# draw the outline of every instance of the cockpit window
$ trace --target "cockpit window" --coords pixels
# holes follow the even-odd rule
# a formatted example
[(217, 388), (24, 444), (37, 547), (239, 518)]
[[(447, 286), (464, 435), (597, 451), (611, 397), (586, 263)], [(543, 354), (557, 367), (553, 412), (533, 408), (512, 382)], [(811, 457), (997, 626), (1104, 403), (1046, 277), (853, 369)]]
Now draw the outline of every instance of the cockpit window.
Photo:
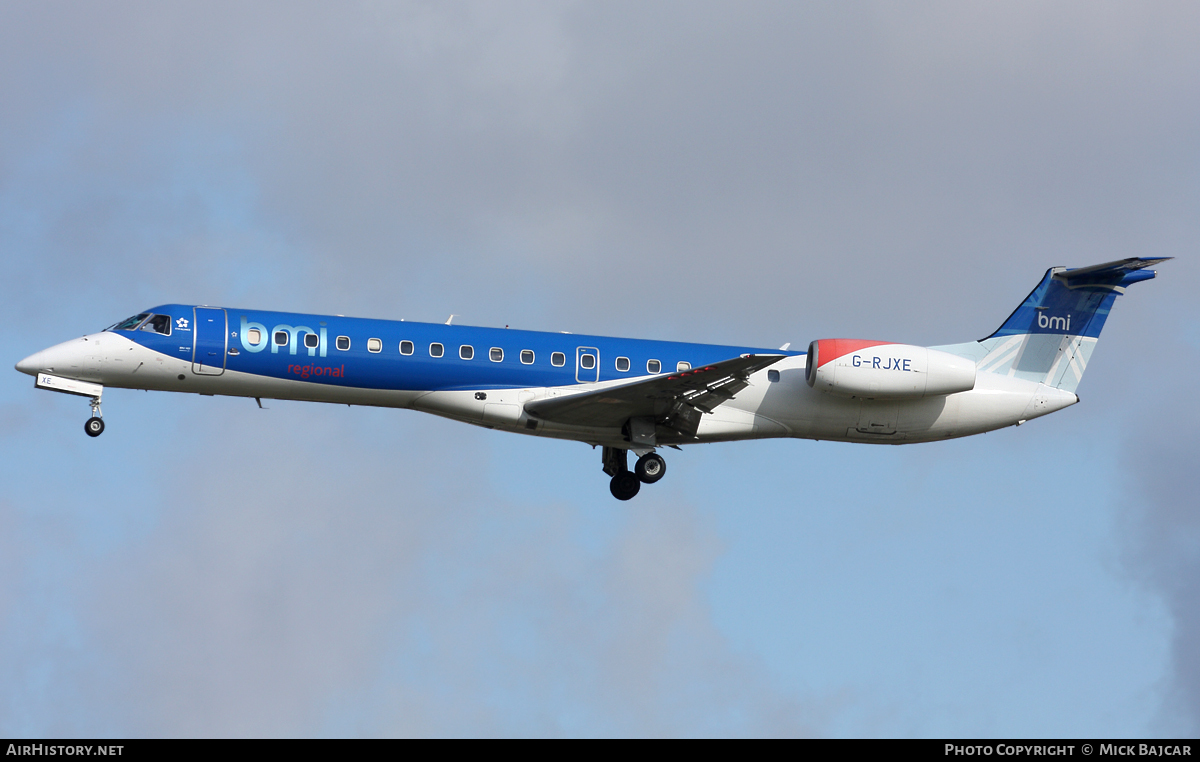
[(153, 332), (164, 335), (171, 335), (171, 317), (167, 315), (154, 314), (141, 325), (139, 330)]
[(146, 318), (150, 316), (150, 313), (141, 313), (125, 320), (113, 326), (110, 330), (135, 330)]

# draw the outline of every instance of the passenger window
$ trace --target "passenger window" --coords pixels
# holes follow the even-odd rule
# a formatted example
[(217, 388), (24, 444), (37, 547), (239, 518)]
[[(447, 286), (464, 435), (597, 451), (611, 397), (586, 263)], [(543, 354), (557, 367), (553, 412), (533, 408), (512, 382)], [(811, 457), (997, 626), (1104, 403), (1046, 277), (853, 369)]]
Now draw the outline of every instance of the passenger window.
[(535, 359), (535, 355), (533, 351), (529, 350), (522, 350), (520, 353), (520, 359), (521, 363), (526, 364), (533, 364)]
[(171, 318), (166, 315), (152, 315), (138, 330), (153, 332), (164, 335), (170, 335), (171, 331)]
[(503, 361), (504, 353), (502, 348), (492, 347), (489, 352), (489, 357), (491, 361), (495, 362), (499, 362)]
[(552, 366), (557, 367), (563, 367), (565, 364), (565, 354), (561, 352), (553, 352), (551, 356), (551, 362)]
[(289, 335), (287, 331), (276, 331), (274, 334), (274, 343), (278, 346), (283, 346), (289, 344)]
[(680, 372), (690, 370), (692, 366), (689, 362), (681, 361), (677, 363), (677, 372)]
[(319, 346), (320, 340), (319, 335), (312, 333), (306, 333), (304, 337), (304, 345), (306, 348), (315, 349)]
[(596, 363), (596, 359), (594, 355), (590, 354), (582, 354), (580, 357), (580, 364), (583, 369), (587, 369), (589, 370), (594, 368)]
[(773, 370), (768, 370), (767, 377), (768, 375), (768, 381), (774, 383), (779, 382), (780, 378), (780, 374), (778, 370), (771, 369)]
[(473, 359), (473, 347), (470, 345), (460, 345), (460, 358), (464, 360), (469, 360)]
[(647, 372), (653, 374), (657, 374), (661, 372), (661, 365), (660, 360), (652, 359), (647, 361)]
[(351, 341), (349, 337), (343, 336), (339, 336), (336, 340), (336, 349), (344, 351), (349, 349), (351, 345)]
[(382, 349), (382, 340), (377, 338), (369, 338), (367, 344), (368, 351), (372, 353), (379, 353)]
[(412, 341), (405, 340), (400, 342), (399, 350), (402, 355), (412, 355), (414, 351), (414, 345)]
[(630, 363), (629, 358), (625, 357), (618, 357), (616, 360), (616, 370), (619, 372), (627, 372), (630, 367)]
[(251, 345), (256, 346), (260, 344), (262, 340), (261, 332), (256, 328), (252, 328), (247, 331), (247, 340)]
[(442, 357), (444, 353), (444, 346), (440, 343), (431, 343), (429, 349), (429, 353), (431, 357), (438, 358)]

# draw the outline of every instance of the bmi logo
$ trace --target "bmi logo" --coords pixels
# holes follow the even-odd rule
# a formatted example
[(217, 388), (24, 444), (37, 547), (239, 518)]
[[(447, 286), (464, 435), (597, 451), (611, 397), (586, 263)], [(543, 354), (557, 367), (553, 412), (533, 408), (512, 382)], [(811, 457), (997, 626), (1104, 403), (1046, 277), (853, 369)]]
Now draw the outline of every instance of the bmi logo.
[(1069, 331), (1071, 318), (1069, 314), (1065, 317), (1052, 316), (1048, 316), (1043, 312), (1038, 312), (1038, 326), (1044, 329)]

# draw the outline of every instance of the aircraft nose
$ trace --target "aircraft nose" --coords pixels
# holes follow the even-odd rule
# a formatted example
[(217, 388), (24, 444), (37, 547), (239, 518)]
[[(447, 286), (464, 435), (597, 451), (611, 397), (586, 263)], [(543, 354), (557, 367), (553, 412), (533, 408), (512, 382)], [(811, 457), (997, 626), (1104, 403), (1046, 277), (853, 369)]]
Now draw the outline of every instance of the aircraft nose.
[(80, 370), (86, 364), (88, 337), (83, 339), (66, 342), (46, 348), (23, 359), (15, 365), (17, 371), (30, 375), (35, 376), (40, 372), (67, 374)]
[(26, 374), (36, 376), (44, 364), (42, 361), (46, 353), (43, 351), (35, 353), (19, 361), (15, 367), (18, 371)]

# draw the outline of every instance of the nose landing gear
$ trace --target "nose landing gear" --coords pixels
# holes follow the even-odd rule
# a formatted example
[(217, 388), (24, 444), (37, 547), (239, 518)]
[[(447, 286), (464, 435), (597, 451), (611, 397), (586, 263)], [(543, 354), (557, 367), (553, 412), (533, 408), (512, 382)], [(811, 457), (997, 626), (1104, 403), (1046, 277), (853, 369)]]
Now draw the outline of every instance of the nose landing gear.
[(657, 482), (665, 475), (666, 466), (665, 461), (661, 456), (653, 452), (647, 453), (638, 460), (632, 473), (627, 467), (627, 450), (623, 449), (604, 447), (602, 456), (604, 472), (612, 477), (610, 483), (610, 492), (616, 498), (623, 501), (630, 500), (639, 493), (642, 483), (649, 484)]
[(97, 396), (90, 399), (92, 415), (85, 423), (84, 429), (86, 434), (90, 437), (97, 437), (104, 432), (105, 426), (102, 418), (101, 405), (101, 399)]

